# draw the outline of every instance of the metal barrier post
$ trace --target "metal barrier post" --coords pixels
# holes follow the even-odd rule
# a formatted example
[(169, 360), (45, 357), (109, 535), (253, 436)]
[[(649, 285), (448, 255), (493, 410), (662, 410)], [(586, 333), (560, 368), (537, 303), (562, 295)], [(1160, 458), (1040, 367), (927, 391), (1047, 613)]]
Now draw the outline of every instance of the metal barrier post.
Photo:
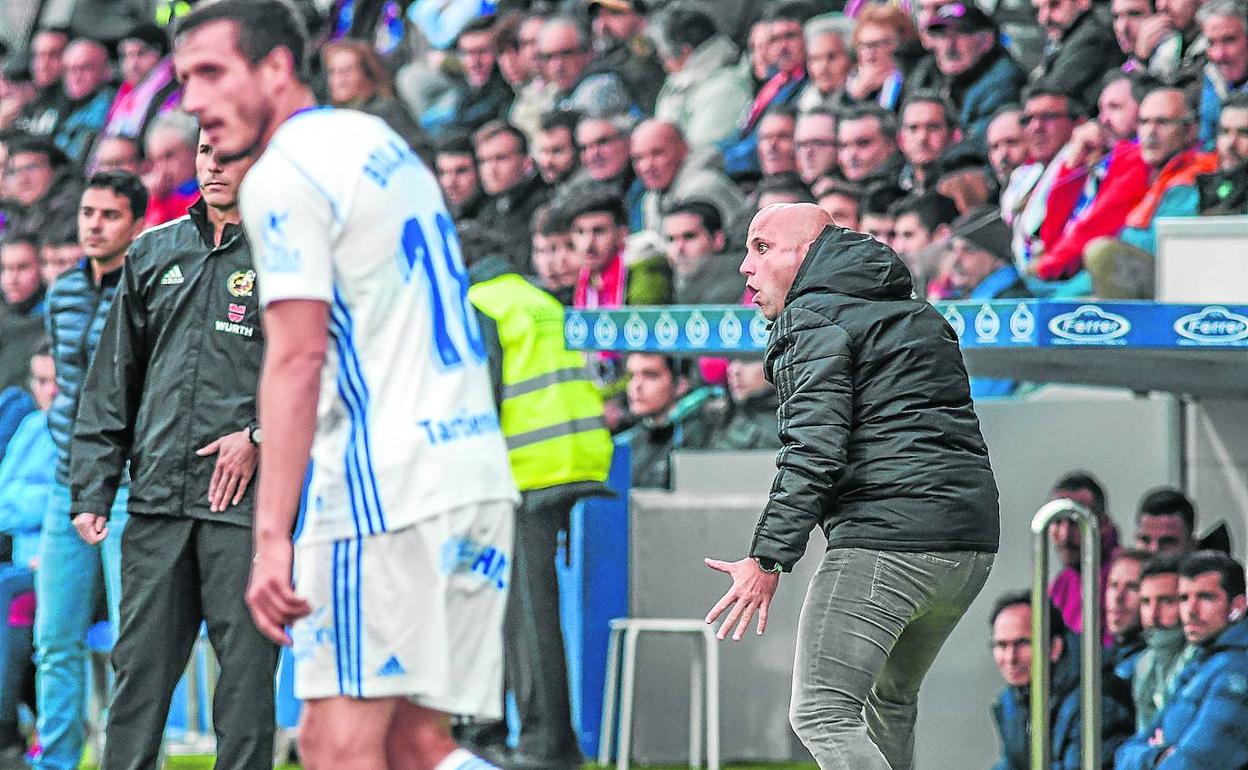
[(1097, 518), (1085, 507), (1064, 498), (1046, 503), (1035, 515), (1032, 522), (1033, 550), (1031, 691), (1030, 696), (1031, 770), (1048, 770), (1051, 766), (1050, 726), (1051, 650), (1048, 584), (1049, 555), (1047, 533), (1053, 522), (1062, 518), (1073, 518), (1080, 530), (1082, 621), (1081, 654), (1082, 770), (1097, 770), (1100, 766), (1101, 742), (1101, 633), (1099, 612), (1100, 536)]

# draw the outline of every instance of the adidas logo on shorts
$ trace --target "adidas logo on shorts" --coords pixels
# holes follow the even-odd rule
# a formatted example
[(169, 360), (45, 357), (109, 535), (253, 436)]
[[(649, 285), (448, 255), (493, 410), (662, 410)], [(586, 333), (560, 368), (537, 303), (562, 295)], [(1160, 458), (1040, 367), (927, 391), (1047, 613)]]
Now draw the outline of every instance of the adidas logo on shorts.
[(386, 677), (399, 676), (405, 674), (406, 670), (401, 664), (397, 657), (392, 655), (386, 661), (378, 671), (377, 674), (378, 677)]

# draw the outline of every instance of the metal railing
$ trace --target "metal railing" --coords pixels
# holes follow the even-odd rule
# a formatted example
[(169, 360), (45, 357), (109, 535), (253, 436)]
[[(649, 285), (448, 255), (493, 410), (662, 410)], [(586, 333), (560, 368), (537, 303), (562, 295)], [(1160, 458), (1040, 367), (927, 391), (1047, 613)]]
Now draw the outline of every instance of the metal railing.
[(1031, 770), (1049, 770), (1051, 763), (1050, 705), (1051, 695), (1051, 630), (1048, 589), (1049, 551), (1047, 534), (1050, 526), (1059, 519), (1073, 518), (1080, 531), (1082, 620), (1080, 681), (1082, 721), (1081, 766), (1083, 770), (1097, 770), (1101, 765), (1101, 644), (1099, 580), (1100, 570), (1100, 534), (1096, 516), (1085, 507), (1066, 499), (1058, 499), (1045, 504), (1032, 519), (1033, 550), (1031, 686), (1030, 690)]

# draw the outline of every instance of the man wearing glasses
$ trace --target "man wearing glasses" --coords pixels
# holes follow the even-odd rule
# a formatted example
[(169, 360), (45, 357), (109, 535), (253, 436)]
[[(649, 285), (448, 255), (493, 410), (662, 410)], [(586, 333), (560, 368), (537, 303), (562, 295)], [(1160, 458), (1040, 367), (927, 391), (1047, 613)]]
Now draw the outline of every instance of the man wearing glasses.
[(543, 78), (558, 89), (555, 95), (553, 107), (580, 111), (587, 115), (598, 116), (631, 112), (635, 102), (623, 80), (614, 72), (589, 72), (587, 68), (592, 58), (586, 38), (578, 24), (573, 19), (561, 17), (549, 22), (538, 36), (538, 67)]
[(81, 183), (75, 178), (67, 156), (49, 139), (41, 137), (24, 137), (9, 142), (9, 158), (4, 170), (4, 188), (9, 199), (0, 210), (0, 233), (15, 232), (39, 233), (60, 232), (72, 228), (76, 223), (78, 204), (82, 192)]

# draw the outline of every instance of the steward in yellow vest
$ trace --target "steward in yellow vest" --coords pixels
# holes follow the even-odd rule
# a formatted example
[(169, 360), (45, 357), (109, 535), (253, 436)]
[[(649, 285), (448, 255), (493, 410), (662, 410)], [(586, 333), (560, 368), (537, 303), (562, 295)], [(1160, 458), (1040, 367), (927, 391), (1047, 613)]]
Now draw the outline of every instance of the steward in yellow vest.
[(475, 724), (457, 730), (459, 741), (494, 764), (520, 770), (579, 768), (583, 761), (572, 725), (555, 564), (558, 532), (565, 527), (574, 504), (582, 497), (603, 494), (614, 447), (604, 423), (602, 397), (589, 375), (584, 354), (567, 350), (564, 338), (564, 306), (515, 272), (500, 241), (479, 224), (459, 224), (462, 251), (470, 282), (468, 296), (477, 311), (513, 475), (523, 497), (516, 514), (511, 586), (504, 626), (506, 680), (515, 698), (521, 725), (518, 747), (508, 747), (506, 722)]

